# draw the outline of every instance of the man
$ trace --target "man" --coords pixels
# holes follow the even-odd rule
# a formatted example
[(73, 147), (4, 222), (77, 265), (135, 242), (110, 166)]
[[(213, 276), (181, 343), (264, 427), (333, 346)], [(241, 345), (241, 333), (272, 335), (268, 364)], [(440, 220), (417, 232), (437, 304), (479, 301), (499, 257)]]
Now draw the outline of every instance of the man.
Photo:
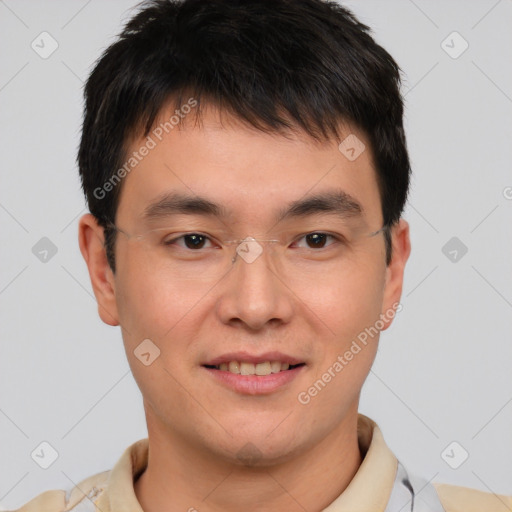
[(87, 83), (85, 116), (78, 160), (83, 186), (91, 213), (80, 218), (79, 241), (104, 323), (120, 326), (130, 367), (143, 395), (149, 437), (129, 446), (113, 469), (87, 478), (71, 490), (44, 492), (19, 510), (70, 511), (323, 511), (512, 511), (512, 498), (459, 487), (429, 484), (410, 474), (387, 447), (376, 423), (357, 412), (360, 393), (376, 354), (379, 332), (389, 327), (400, 306), (404, 268), (410, 252), (409, 226), (401, 217), (408, 193), (410, 169), (402, 122), (403, 110), (397, 65), (346, 8), (319, 0), (187, 0), (180, 2), (158, 0), (147, 3), (98, 62)]

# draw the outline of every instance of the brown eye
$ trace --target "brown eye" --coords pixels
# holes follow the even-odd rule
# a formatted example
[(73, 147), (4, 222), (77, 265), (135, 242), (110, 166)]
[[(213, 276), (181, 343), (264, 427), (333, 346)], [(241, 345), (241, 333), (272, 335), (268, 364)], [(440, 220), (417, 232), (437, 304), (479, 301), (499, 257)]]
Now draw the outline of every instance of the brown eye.
[(199, 250), (209, 246), (205, 245), (211, 243), (209, 237), (205, 235), (198, 233), (191, 233), (189, 234), (181, 235), (181, 236), (166, 240), (163, 242), (165, 246), (178, 246), (184, 249)]
[(322, 248), (326, 245), (327, 238), (329, 235), (322, 233), (312, 233), (305, 236), (308, 245), (312, 248)]
[(204, 236), (199, 234), (191, 234), (189, 235), (185, 235), (184, 234), (183, 239), (187, 248), (194, 249), (200, 249), (204, 246), (207, 239), (208, 238)]

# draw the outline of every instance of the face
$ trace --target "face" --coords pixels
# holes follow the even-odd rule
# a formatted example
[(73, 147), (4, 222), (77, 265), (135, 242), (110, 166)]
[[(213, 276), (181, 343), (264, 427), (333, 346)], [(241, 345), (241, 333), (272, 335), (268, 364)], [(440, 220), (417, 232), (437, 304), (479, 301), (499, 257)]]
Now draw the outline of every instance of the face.
[[(161, 138), (133, 170), (124, 179), (115, 224), (126, 233), (117, 233), (115, 275), (105, 266), (103, 283), (94, 286), (103, 320), (113, 325), (120, 323), (129, 364), (143, 395), (150, 435), (169, 435), (200, 452), (242, 463), (251, 442), (253, 463), (270, 464), (286, 460), (314, 446), (327, 436), (335, 436), (347, 418), (356, 415), (360, 391), (377, 351), (378, 334), (363, 341), (361, 335), (369, 327), (387, 328), (400, 296), (403, 268), (408, 255), (408, 235), (403, 223), (393, 233), (395, 251), (393, 263), (386, 268), (384, 234), (369, 235), (382, 227), (381, 202), (368, 142), (362, 132), (346, 126), (345, 135), (355, 134), (368, 148), (353, 162), (340, 152), (337, 141), (319, 144), (303, 134), (286, 137), (250, 129), (231, 118), (220, 123), (216, 109), (204, 110), (201, 126), (186, 122)], [(141, 139), (133, 142), (129, 152), (136, 151), (148, 141)], [(257, 240), (247, 245), (237, 244), (248, 236)], [(80, 236), (83, 253), (87, 235)], [(257, 257), (244, 259), (244, 250)]]

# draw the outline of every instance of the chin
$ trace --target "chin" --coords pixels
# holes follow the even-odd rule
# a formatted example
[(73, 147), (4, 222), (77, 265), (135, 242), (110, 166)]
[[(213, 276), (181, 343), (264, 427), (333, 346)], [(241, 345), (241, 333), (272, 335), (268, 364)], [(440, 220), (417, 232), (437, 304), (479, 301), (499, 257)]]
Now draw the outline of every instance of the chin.
[[(232, 437), (226, 434), (221, 442), (217, 438), (217, 443), (213, 444), (214, 439), (210, 437), (206, 440), (209, 448), (217, 457), (221, 457), (229, 463), (252, 468), (274, 466), (295, 458), (299, 453), (307, 450), (306, 441), (302, 444), (301, 439), (284, 427), (281, 433), (275, 430), (279, 422), (274, 422), (262, 431), (249, 430)], [(236, 431), (229, 429), (231, 432)]]

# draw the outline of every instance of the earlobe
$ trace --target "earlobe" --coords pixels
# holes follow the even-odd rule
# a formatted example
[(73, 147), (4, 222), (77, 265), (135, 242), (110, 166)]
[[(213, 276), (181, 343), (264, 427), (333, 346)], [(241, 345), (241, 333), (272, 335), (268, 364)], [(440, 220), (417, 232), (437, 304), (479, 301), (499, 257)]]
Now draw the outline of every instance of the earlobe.
[(395, 315), (402, 293), (404, 273), (406, 264), (410, 254), (411, 248), (409, 232), (409, 223), (401, 218), (398, 223), (392, 227), (392, 259), (386, 269), (386, 276), (382, 310), (381, 317), (384, 321), (385, 325), (382, 330), (386, 329), (390, 326)]
[(115, 326), (119, 325), (118, 313), (115, 292), (115, 282), (113, 273), (107, 261), (106, 252), (104, 245), (104, 236), (103, 229), (92, 214), (87, 214), (82, 216), (79, 222), (79, 246), (83, 257), (87, 265), (93, 289), (98, 305), (98, 312), (103, 322), (111, 326)]

